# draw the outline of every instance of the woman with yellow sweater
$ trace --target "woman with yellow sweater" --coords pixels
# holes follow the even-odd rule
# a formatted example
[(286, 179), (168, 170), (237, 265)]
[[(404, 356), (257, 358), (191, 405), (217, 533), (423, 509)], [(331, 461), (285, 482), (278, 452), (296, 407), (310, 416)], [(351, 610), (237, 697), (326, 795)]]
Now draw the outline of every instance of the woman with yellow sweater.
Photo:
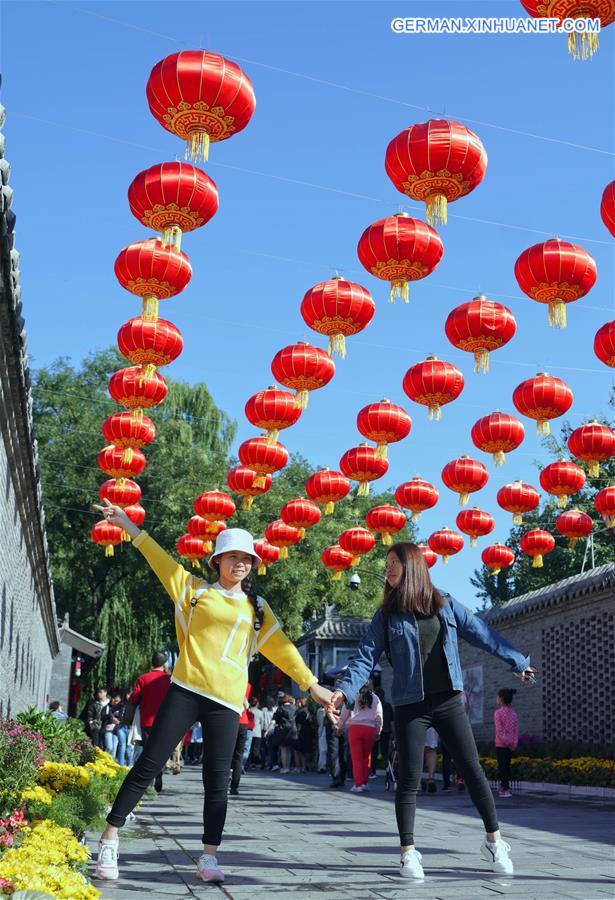
[(197, 863), (197, 877), (206, 882), (221, 882), (225, 880), (215, 857), (225, 823), (229, 774), (248, 679), (248, 664), (253, 653), (260, 652), (290, 677), (318, 703), (327, 705), (333, 695), (319, 684), (295, 647), (284, 634), (271, 608), (244, 580), (260, 559), (254, 549), (252, 536), (243, 529), (227, 529), (219, 535), (209, 563), (218, 578), (211, 585), (182, 567), (145, 532), (134, 525), (122, 509), (107, 502), (102, 510), (106, 519), (124, 529), (155, 572), (174, 604), (176, 631), (180, 654), (173, 671), (171, 688), (161, 706), (142, 755), (126, 777), (107, 818), (108, 824), (101, 838), (97, 866), (98, 877), (106, 879), (118, 879), (118, 832), (187, 729), (196, 721), (201, 721), (204, 736), (203, 779), (205, 789), (203, 851)]

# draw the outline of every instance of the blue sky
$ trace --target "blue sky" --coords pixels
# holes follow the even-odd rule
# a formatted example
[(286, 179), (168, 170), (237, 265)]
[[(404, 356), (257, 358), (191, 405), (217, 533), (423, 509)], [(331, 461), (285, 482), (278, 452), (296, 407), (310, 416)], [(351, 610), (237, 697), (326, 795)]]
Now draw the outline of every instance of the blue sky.
[[(410, 438), (390, 449), (390, 470), (382, 484), (394, 486), (418, 473), (440, 486), (441, 502), (422, 518), (422, 536), (445, 524), (454, 527), (458, 499), (441, 485), (440, 470), (449, 459), (467, 452), (487, 461), (471, 444), (470, 429), (475, 420), (497, 408), (514, 413), (511, 396), (518, 382), (545, 369), (571, 385), (576, 401), (567, 419), (575, 426), (590, 417), (607, 415), (612, 373), (593, 356), (593, 335), (614, 314), (613, 242), (598, 216), (602, 189), (613, 177), (615, 72), (612, 27), (600, 36), (600, 52), (590, 63), (573, 62), (563, 36), (421, 36), (392, 34), (389, 23), (395, 15), (525, 15), (519, 3), (255, 2), (30, 3), (19, 0), (3, 5), (3, 102), (8, 109), (6, 157), (11, 161), (26, 320), (33, 365), (45, 365), (61, 354), (77, 361), (94, 348), (111, 345), (119, 327), (139, 306), (114, 280), (113, 263), (120, 248), (149, 234), (129, 212), (125, 192), (136, 172), (165, 159), (181, 158), (183, 146), (150, 116), (144, 86), (154, 62), (176, 50), (203, 46), (235, 59), (253, 80), (258, 104), (252, 122), (242, 134), (212, 147), (206, 170), (220, 188), (220, 211), (208, 226), (184, 238), (183, 248), (193, 263), (194, 277), (187, 290), (160, 310), (184, 332), (185, 352), (167, 372), (175, 378), (205, 382), (219, 406), (239, 421), (239, 442), (254, 432), (242, 415), (246, 398), (271, 383), (270, 361), (278, 348), (301, 339), (325, 345), (302, 321), (298, 309), (305, 290), (338, 271), (370, 288), (378, 304), (370, 328), (348, 341), (348, 355), (329, 387), (312, 395), (308, 411), (286, 437), (287, 448), (300, 451), (316, 466), (337, 467), (342, 452), (359, 442), (355, 414), (366, 403), (385, 396), (407, 408), (414, 422)], [(423, 211), (396, 191), (383, 170), (387, 142), (410, 123), (441, 116), (459, 119), (479, 134), (490, 158), (485, 181), (475, 192), (450, 207), (449, 225), (441, 228), (445, 256), (435, 273), (411, 289), (411, 304), (388, 305), (385, 285), (365, 273), (356, 257), (356, 242), (368, 223), (402, 209), (421, 218)], [(587, 298), (569, 307), (569, 329), (561, 332), (548, 328), (546, 309), (521, 295), (512, 271), (517, 256), (526, 247), (553, 235), (577, 241), (597, 259), (598, 283)], [(518, 321), (517, 336), (493, 356), (488, 376), (474, 375), (471, 358), (448, 344), (443, 327), (449, 310), (481, 292), (510, 306)], [(403, 395), (401, 383), (407, 368), (431, 352), (456, 364), (466, 374), (466, 390), (437, 424)], [(493, 539), (506, 540), (510, 522), (494, 501), (499, 486), (518, 477), (538, 485), (535, 461), (548, 461), (531, 422), (526, 421), (526, 441), (501, 470), (489, 463), (490, 483), (475, 500), (497, 517)], [(467, 546), (457, 558), (433, 571), (435, 581), (473, 607), (476, 602), (468, 579), (481, 555)]]

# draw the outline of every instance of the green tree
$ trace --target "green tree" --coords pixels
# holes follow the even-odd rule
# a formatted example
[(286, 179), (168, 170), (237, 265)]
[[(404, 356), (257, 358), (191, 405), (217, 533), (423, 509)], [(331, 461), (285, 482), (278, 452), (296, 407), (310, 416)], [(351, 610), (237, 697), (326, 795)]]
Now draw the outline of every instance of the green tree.
[[(512, 548), (516, 555), (515, 564), (509, 569), (501, 571), (498, 576), (494, 576), (487, 567), (475, 571), (471, 581), (483, 603), (484, 607), (501, 604), (512, 598), (581, 572), (586, 545), (586, 541), (579, 541), (574, 549), (568, 546), (568, 540), (558, 533), (555, 527), (556, 516), (563, 511), (557, 507), (556, 498), (549, 496), (538, 509), (523, 516), (523, 524), (512, 528), (506, 544)], [(591, 516), (594, 521), (594, 558), (596, 567), (615, 559), (615, 529), (607, 527), (593, 505), (596, 493), (606, 486), (615, 483), (615, 457), (600, 465), (600, 475), (596, 478), (589, 477), (587, 465), (575, 460), (586, 470), (587, 480), (583, 489), (569, 501), (567, 509), (577, 508)], [(543, 568), (532, 568), (532, 561), (520, 548), (520, 541), (525, 531), (538, 528), (551, 532), (556, 542), (555, 549), (545, 558)], [(567, 423), (561, 428), (559, 436), (553, 434), (543, 439), (543, 445), (554, 459), (569, 458), (567, 440), (572, 430)], [(537, 482), (539, 470), (544, 466), (536, 462)], [(610, 406), (615, 406), (615, 393), (610, 400)], [(611, 421), (606, 423), (613, 427), (615, 423)]]
[[(148, 663), (152, 650), (176, 645), (170, 603), (152, 571), (128, 544), (117, 548), (114, 558), (109, 559), (90, 541), (89, 530), (100, 515), (91, 508), (105, 476), (97, 466), (97, 455), (103, 444), (100, 428), (105, 417), (119, 409), (107, 395), (108, 376), (125, 363), (114, 349), (93, 353), (78, 368), (65, 358), (37, 371), (33, 392), (47, 528), (58, 612), (69, 612), (72, 626), (100, 640), (108, 647), (96, 676), (112, 684), (128, 684)], [(156, 439), (146, 450), (148, 465), (139, 480), (147, 518), (144, 525), (164, 548), (171, 553), (193, 510), (192, 504), (198, 493), (218, 487), (225, 489), (227, 469), (234, 464), (228, 453), (235, 434), (235, 424), (217, 408), (204, 384), (192, 386), (167, 379), (170, 389), (164, 404), (148, 413), (157, 425)], [(333, 583), (319, 558), (324, 546), (335, 543), (344, 529), (363, 522), (369, 507), (392, 500), (389, 491), (367, 498), (348, 498), (337, 505), (334, 515), (324, 517), (297, 547), (290, 549), (290, 560), (271, 566), (266, 577), (254, 577), (259, 588), (274, 608), (291, 637), (297, 638), (312, 613), (322, 611), (325, 603), (335, 603), (341, 613), (371, 615), (381, 591), (377, 581), (366, 579), (359, 593), (347, 590), (347, 579)], [(278, 517), (283, 502), (303, 494), (306, 479), (315, 467), (295, 455), (265, 496), (256, 499), (253, 510), (237, 512), (232, 523), (261, 536), (268, 523)], [(370, 554), (367, 568), (384, 571), (384, 551)], [(398, 536), (413, 537), (413, 525)]]

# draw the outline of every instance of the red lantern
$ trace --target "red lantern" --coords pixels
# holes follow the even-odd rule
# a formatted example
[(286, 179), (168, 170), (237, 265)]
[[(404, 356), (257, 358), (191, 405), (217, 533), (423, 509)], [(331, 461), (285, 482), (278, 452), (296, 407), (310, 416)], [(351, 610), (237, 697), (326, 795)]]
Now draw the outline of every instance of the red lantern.
[(426, 360), (414, 365), (407, 371), (403, 381), (403, 389), (410, 399), (428, 407), (430, 420), (434, 418), (440, 419), (442, 406), (455, 400), (462, 392), (464, 385), (464, 378), (460, 370), (448, 362), (442, 361), (433, 355), (428, 356)]
[[(521, 0), (522, 5), (530, 15), (536, 18), (547, 18), (555, 21), (559, 30), (562, 30), (562, 22), (567, 19), (588, 18), (599, 18), (601, 30), (615, 20), (615, 6), (611, 0), (565, 0)], [(567, 38), (568, 52), (576, 59), (588, 60), (598, 49), (598, 33), (585, 31), (579, 34), (574, 30), (568, 32)]]
[(99, 488), (98, 493), (101, 500), (107, 500), (114, 505), (124, 508), (138, 503), (141, 497), (141, 489), (139, 485), (131, 479), (124, 478), (106, 480)]
[(273, 545), (263, 538), (254, 541), (254, 547), (255, 551), (261, 559), (261, 563), (258, 567), (257, 572), (258, 575), (265, 575), (267, 571), (267, 567), (272, 565), (280, 559), (280, 548)]
[(431, 548), (423, 544), (419, 544), (419, 549), (420, 549), (426, 564), (429, 569), (437, 562), (438, 556)]
[(587, 463), (590, 477), (594, 478), (599, 476), (600, 469), (599, 464), (610, 459), (615, 453), (615, 432), (609, 427), (594, 420), (592, 420), (586, 424), (574, 430), (568, 440), (568, 447), (572, 455)]
[(473, 427), (471, 433), (472, 440), (475, 446), (484, 452), (491, 453), (496, 467), (503, 465), (505, 461), (505, 454), (517, 448), (523, 442), (525, 434), (523, 425), (516, 417), (497, 411), (478, 420)]
[(370, 404), (361, 409), (357, 417), (357, 427), (361, 435), (377, 443), (376, 453), (379, 458), (387, 459), (387, 448), (388, 444), (400, 441), (409, 435), (412, 423), (410, 416), (400, 407), (392, 403), (386, 399)]
[(435, 506), (439, 497), (439, 493), (436, 487), (430, 483), (424, 480), (417, 475), (413, 479), (398, 486), (395, 493), (395, 500), (399, 505), (412, 511), (412, 519), (416, 521), (420, 518), (421, 513), (426, 510)]
[(361, 444), (347, 451), (340, 459), (340, 469), (347, 477), (358, 482), (359, 486), (356, 496), (369, 496), (369, 483), (383, 476), (388, 470), (388, 461), (378, 456), (377, 451), (366, 443)]
[(498, 491), (497, 498), (498, 505), (506, 511), (513, 513), (513, 524), (518, 525), (522, 524), (522, 515), (531, 511), (537, 508), (539, 504), (540, 498), (539, 492), (532, 486), (519, 480), (505, 485)]
[(600, 209), (601, 216), (604, 223), (609, 232), (615, 237), (615, 180), (607, 185), (603, 192)]
[(226, 140), (246, 127), (255, 109), (255, 97), (251, 81), (235, 63), (218, 54), (200, 50), (185, 50), (167, 56), (154, 66), (147, 83), (146, 94), (151, 113), (166, 130), (186, 141), (186, 158), (207, 160), (210, 142)]
[(353, 564), (353, 558), (352, 554), (344, 550), (337, 544), (325, 548), (321, 555), (321, 559), (324, 565), (332, 571), (332, 580), (340, 580), (342, 571), (347, 571)]
[(340, 547), (352, 555), (352, 566), (358, 566), (361, 561), (362, 556), (372, 551), (376, 545), (376, 540), (373, 534), (366, 529), (359, 526), (355, 526), (342, 532), (338, 541)]
[(242, 510), (248, 510), (252, 508), (254, 497), (264, 494), (270, 489), (272, 483), (272, 479), (271, 475), (265, 475), (264, 479), (265, 483), (261, 486), (256, 484), (257, 481), (261, 482), (261, 477), (258, 473), (244, 465), (238, 465), (231, 469), (227, 475), (227, 485), (231, 491), (242, 496)]
[(203, 542), (206, 553), (211, 553), (213, 549), (213, 543), (219, 534), (228, 528), (223, 521), (208, 520), (196, 515), (191, 517), (187, 524), (187, 533), (193, 537), (199, 538)]
[(200, 568), (199, 560), (208, 554), (203, 541), (199, 538), (194, 537), (188, 534), (184, 534), (176, 541), (176, 549), (181, 556), (190, 560), (194, 568)]
[(308, 392), (324, 387), (332, 378), (335, 373), (335, 365), (328, 353), (305, 342), (300, 342), (288, 346), (279, 351), (272, 360), (271, 367), (274, 378), (282, 384), (296, 391), (296, 402), (300, 409), (306, 409), (308, 402)]
[(383, 545), (389, 546), (393, 543), (391, 535), (400, 531), (406, 524), (406, 515), (402, 510), (389, 504), (384, 504), (373, 508), (367, 513), (366, 518), (367, 527), (372, 531), (381, 535), (381, 541)]
[(464, 505), (468, 504), (470, 494), (482, 489), (488, 483), (488, 473), (486, 468), (482, 463), (467, 456), (462, 456), (449, 462), (442, 470), (442, 480), (446, 487), (460, 495), (459, 504)]
[(165, 162), (153, 166), (139, 173), (130, 184), (128, 191), (129, 206), (133, 215), (147, 227), (162, 233), (162, 247), (170, 246), (179, 252), (182, 233), (191, 231), (206, 224), (218, 210), (218, 192), (215, 183), (202, 171), (187, 163), (175, 162)]
[(307, 495), (315, 502), (324, 506), (324, 515), (330, 515), (334, 512), (335, 504), (347, 496), (350, 490), (350, 481), (340, 472), (324, 468), (311, 475), (306, 481), (305, 488)]
[(112, 478), (129, 478), (132, 476), (137, 476), (142, 473), (146, 465), (146, 460), (144, 455), (141, 450), (137, 449), (133, 450), (132, 458), (128, 461), (124, 461), (124, 454), (123, 450), (112, 445), (110, 445), (102, 449), (98, 456), (98, 464), (101, 469)]
[(375, 303), (368, 290), (360, 285), (335, 276), (331, 279), (317, 284), (306, 292), (301, 305), (300, 312), (307, 325), (318, 333), (329, 336), (329, 354), (337, 353), (341, 358), (346, 356), (345, 337), (359, 333), (369, 325), (375, 312)]
[(447, 221), (447, 203), (466, 195), (482, 182), (487, 166), (487, 154), (477, 135), (458, 122), (446, 120), (430, 120), (425, 123), (411, 125), (394, 138), (388, 145), (385, 160), (385, 169), (394, 186), (412, 199), (426, 204), (426, 218), (432, 225)]
[(594, 353), (606, 366), (615, 367), (615, 320), (603, 325), (597, 332), (594, 339)]
[(133, 243), (124, 248), (117, 257), (114, 268), (117, 279), (127, 291), (142, 298), (143, 302), (142, 314), (144, 318), (158, 318), (158, 300), (172, 297), (183, 291), (191, 279), (192, 269), (189, 259), (184, 253), (176, 252), (169, 247), (164, 247), (158, 238)]
[(404, 213), (399, 213), (375, 222), (366, 229), (359, 240), (357, 251), (360, 262), (368, 272), (374, 276), (390, 283), (389, 301), (393, 302), (396, 297), (402, 298), (405, 302), (409, 302), (409, 283), (422, 279), (434, 271), (443, 256), (443, 245), (438, 233), (429, 225)]
[(443, 528), (434, 532), (428, 539), (428, 543), (429, 547), (433, 552), (442, 557), (443, 564), (448, 563), (449, 558), (459, 552), (464, 547), (464, 541), (462, 536), (458, 533), (447, 527)]
[(246, 417), (250, 423), (266, 431), (268, 439), (273, 442), (278, 440), (279, 431), (294, 425), (299, 419), (301, 415), (301, 410), (296, 403), (295, 396), (289, 392), (281, 390), (274, 386), (253, 395), (247, 402), (245, 408)]
[(596, 282), (597, 272), (595, 261), (584, 249), (568, 242), (552, 239), (529, 247), (520, 255), (515, 264), (515, 276), (522, 291), (528, 296), (538, 302), (548, 304), (549, 310), (549, 325), (560, 328), (566, 328), (566, 304), (577, 300), (586, 295)]
[(150, 375), (144, 374), (140, 366), (123, 368), (112, 375), (109, 382), (109, 394), (118, 404), (134, 410), (133, 419), (140, 420), (143, 416), (142, 409), (158, 405), (164, 401), (168, 390), (166, 383), (162, 376), (155, 372)]
[(214, 490), (203, 493), (198, 496), (193, 505), (195, 513), (202, 518), (211, 521), (223, 521), (232, 517), (236, 510), (236, 505), (230, 496), (222, 491)]
[(538, 373), (536, 377), (525, 380), (515, 388), (512, 399), (515, 406), (520, 413), (537, 421), (537, 428), (538, 434), (550, 434), (549, 420), (559, 417), (569, 410), (573, 401), (573, 394), (568, 385), (560, 379), (544, 373)]
[(540, 485), (548, 493), (558, 498), (557, 505), (560, 509), (566, 507), (569, 497), (582, 489), (586, 481), (586, 477), (582, 468), (569, 461), (563, 459), (546, 466), (540, 473)]
[(522, 516), (538, 507), (540, 499), (539, 492), (532, 486), (520, 480), (510, 483), (501, 488), (498, 492), (497, 497), (497, 502), (505, 511), (513, 513), (513, 524), (518, 525), (522, 524)]
[(262, 487), (265, 483), (265, 476), (273, 474), (286, 466), (288, 462), (289, 456), (287, 449), (280, 442), (272, 442), (265, 436), (247, 439), (239, 446), (238, 455), (241, 463), (259, 474), (255, 482), (255, 487)]
[(550, 533), (541, 529), (535, 529), (525, 533), (522, 537), (520, 543), (520, 547), (523, 552), (533, 558), (532, 563), (533, 568), (543, 568), (543, 556), (552, 551), (555, 546), (555, 540)]
[(301, 535), (298, 529), (288, 525), (281, 519), (278, 519), (266, 526), (265, 533), (265, 537), (267, 541), (280, 549), (280, 559), (284, 559), (288, 558), (288, 548), (297, 544), (301, 539)]
[(282, 507), (280, 513), (280, 517), (285, 524), (297, 528), (302, 539), (305, 535), (306, 529), (314, 526), (320, 521), (322, 513), (314, 501), (298, 498), (287, 502)]
[[(146, 512), (140, 504), (136, 503), (125, 507), (124, 511), (132, 522), (138, 527), (140, 528), (145, 520), (146, 516)], [(126, 531), (122, 530), (122, 542), (131, 542), (131, 537)]]
[(503, 569), (507, 568), (513, 564), (515, 560), (515, 555), (512, 549), (499, 543), (485, 547), (481, 555), (482, 562), (496, 575)]
[(483, 537), (492, 532), (495, 526), (495, 521), (493, 516), (478, 507), (473, 507), (459, 512), (456, 519), (457, 526), (461, 532), (471, 537), (470, 546), (476, 547), (478, 537)]
[(608, 528), (615, 528), (615, 486), (608, 486), (597, 493), (594, 498), (594, 505), (599, 514), (602, 516)]
[(593, 521), (591, 517), (585, 513), (577, 509), (572, 509), (557, 516), (555, 523), (558, 532), (568, 539), (570, 548), (574, 548), (578, 541), (589, 536), (593, 530)]
[(149, 376), (154, 372), (154, 367), (167, 365), (173, 361), (181, 354), (183, 347), (183, 338), (178, 328), (170, 322), (161, 318), (155, 320), (136, 317), (126, 322), (119, 330), (117, 336), (118, 347), (121, 353), (135, 365), (143, 366), (143, 376)]
[(156, 431), (155, 426), (151, 419), (145, 416), (140, 420), (135, 420), (130, 412), (118, 412), (105, 419), (102, 428), (102, 434), (108, 443), (124, 450), (123, 458), (124, 462), (130, 462), (132, 458), (134, 449), (139, 449), (151, 443), (155, 437)]
[(487, 300), (484, 296), (478, 296), (471, 301), (460, 305), (449, 313), (445, 325), (446, 335), (451, 343), (459, 349), (474, 354), (475, 372), (486, 373), (489, 369), (489, 353), (500, 348), (509, 342), (516, 332), (516, 321), (511, 311), (504, 305)]
[(90, 534), (92, 540), (105, 548), (105, 556), (110, 557), (114, 556), (114, 547), (119, 545), (122, 540), (122, 529), (106, 520), (100, 520), (92, 528)]

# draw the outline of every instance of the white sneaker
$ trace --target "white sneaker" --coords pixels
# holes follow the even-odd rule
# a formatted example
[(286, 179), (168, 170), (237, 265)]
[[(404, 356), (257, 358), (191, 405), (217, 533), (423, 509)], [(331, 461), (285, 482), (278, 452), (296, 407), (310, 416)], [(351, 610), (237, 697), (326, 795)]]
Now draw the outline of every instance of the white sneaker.
[(96, 874), (98, 878), (106, 880), (116, 880), (119, 876), (118, 862), (119, 856), (119, 840), (101, 840), (99, 842), (99, 849), (96, 867)]
[(515, 872), (512, 861), (509, 856), (510, 845), (500, 838), (494, 842), (489, 842), (485, 840), (482, 844), (480, 850), (482, 858), (491, 863), (492, 871), (498, 874), (511, 875)]
[(360, 787), (360, 792), (363, 793), (371, 791), (368, 785), (368, 784), (365, 784)]
[(197, 878), (200, 878), (203, 882), (210, 883), (224, 883), (225, 877), (218, 865), (217, 860), (215, 855), (207, 854), (203, 853), (199, 858), (197, 864)]
[(279, 771), (281, 775), (285, 775), (290, 773), (290, 769), (286, 768), (281, 768)]
[(280, 769), (279, 765), (274, 765), (271, 770), (272, 772), (276, 772), (280, 770)]
[(350, 788), (350, 792), (357, 793), (361, 792), (360, 791), (360, 788), (353, 784)]
[(404, 878), (424, 879), (424, 871), (421, 864), (422, 854), (415, 849), (404, 852), (401, 856), (400, 867), (400, 876)]

